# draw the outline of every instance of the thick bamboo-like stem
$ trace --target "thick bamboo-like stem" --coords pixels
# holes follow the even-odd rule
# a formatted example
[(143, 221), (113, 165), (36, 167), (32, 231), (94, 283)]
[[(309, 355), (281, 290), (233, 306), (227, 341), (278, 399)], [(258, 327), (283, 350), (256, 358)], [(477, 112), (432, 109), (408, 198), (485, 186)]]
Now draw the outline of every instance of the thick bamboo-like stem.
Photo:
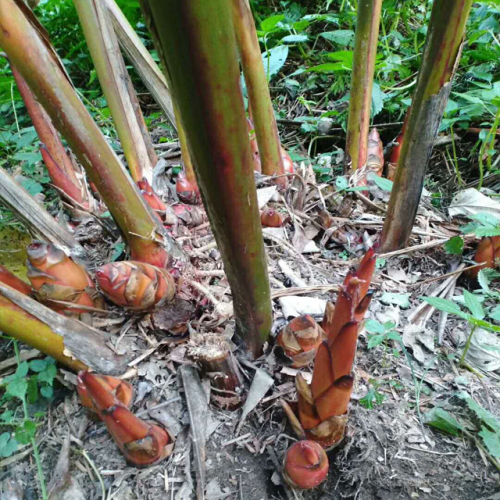
[(207, 211), (222, 256), (232, 292), (237, 330), (256, 357), (261, 353), (263, 344), (269, 337), (272, 320), (269, 281), (253, 173), (253, 167), (241, 90), (238, 85), (239, 75), (234, 30), (231, 20), (231, 8), (227, 0), (189, 0), (144, 0), (143, 5), (159, 54), (167, 69), (172, 92), (179, 107), (189, 140), (190, 148)]
[(148, 183), (152, 184), (152, 172), (156, 162), (150, 161), (150, 152), (154, 151), (153, 146), (145, 125), (136, 94), (125, 66), (114, 30), (111, 23), (107, 8), (103, 0), (73, 0), (76, 8), (103, 92), (105, 96), (133, 179), (136, 183), (146, 176)]
[[(231, 0), (234, 27), (249, 100), (259, 150), (262, 169), (262, 173), (266, 175), (281, 175), (285, 173), (280, 146), (280, 142), (266, 74), (263, 63), (253, 17), (248, 0)], [(280, 184), (286, 184), (286, 178), (280, 178)]]
[(160, 69), (123, 13), (114, 0), (104, 0), (107, 6), (114, 29), (120, 45), (132, 63), (143, 82), (174, 128), (177, 128), (173, 104), (166, 80)]
[(359, 0), (358, 5), (354, 56), (349, 104), (349, 112), (346, 145), (346, 170), (354, 171), (365, 165), (367, 158), (368, 138), (376, 54), (382, 4), (382, 0)]
[(57, 129), (63, 134), (93, 183), (94, 183), (110, 211), (123, 232), (132, 252), (132, 258), (162, 267), (168, 263), (169, 254), (176, 258), (183, 258), (183, 253), (177, 245), (166, 233), (160, 222), (145, 202), (112, 149), (95, 123), (76, 93), (53, 49), (50, 45), (45, 32), (31, 12), (20, 0), (1, 0), (0, 5), (0, 45), (25, 79), (38, 100), (45, 108)]
[(40, 105), (36, 100), (27, 83), (14, 66), (11, 65), (11, 71), (39, 138), (49, 155), (50, 160), (46, 164), (50, 176), (54, 184), (68, 196), (79, 204), (88, 208), (88, 203), (84, 198), (84, 193), (80, 182), (76, 175), (72, 162), (66, 152), (57, 132), (45, 110)]
[(128, 360), (124, 357), (117, 356), (106, 344), (108, 334), (94, 329), (78, 321), (68, 318), (53, 311), (20, 292), (0, 282), (0, 331), (29, 345), (52, 357), (75, 371), (88, 367), (106, 373), (118, 375), (125, 371)]
[(460, 48), (473, 0), (456, 0), (452, 2), (444, 0), (435, 0), (433, 6), (428, 28), (426, 44), (413, 98), (400, 156), (381, 239), (381, 252), (389, 252), (407, 246), (412, 229), (421, 195), (425, 174), (449, 95), (454, 73), (459, 61)]
[(33, 197), (21, 186), (4, 170), (0, 167), (0, 200), (12, 210), (18, 219), (22, 221), (24, 225), (35, 238), (43, 240), (53, 244), (65, 250), (65, 252), (73, 256), (85, 258), (85, 251), (72, 235), (61, 226), (45, 209), (41, 204), (37, 203)]

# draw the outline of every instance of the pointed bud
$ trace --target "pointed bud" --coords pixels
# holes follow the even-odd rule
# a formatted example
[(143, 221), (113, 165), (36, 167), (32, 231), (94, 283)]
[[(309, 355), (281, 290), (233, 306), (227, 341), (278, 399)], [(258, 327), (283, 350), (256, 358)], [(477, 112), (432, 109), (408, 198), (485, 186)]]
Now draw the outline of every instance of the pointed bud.
[(161, 213), (165, 212), (167, 208), (165, 204), (161, 199), (154, 191), (145, 177), (141, 180), (137, 182), (138, 186), (143, 197), (148, 204), (156, 213), (160, 212)]
[(191, 181), (187, 178), (185, 173), (182, 170), (178, 175), (176, 185), (176, 190), (178, 198), (183, 202), (188, 204), (195, 205), (199, 204), (201, 202), (201, 198), (199, 188), (196, 182)]
[(148, 264), (134, 261), (122, 261), (104, 265), (96, 271), (96, 276), (99, 286), (106, 296), (116, 304), (137, 311), (145, 310), (162, 304), (172, 299), (176, 290), (174, 280), (167, 271)]
[(382, 176), (384, 163), (383, 146), (380, 136), (377, 129), (373, 128), (370, 133), (368, 138), (367, 159), (366, 163), (367, 171), (372, 172), (379, 176)]
[(477, 263), (485, 263), (484, 265), (472, 269), (468, 271), (468, 276), (476, 280), (480, 270), (486, 268), (496, 268), (500, 261), (500, 236), (493, 236), (491, 237), (484, 237), (481, 241), (475, 253), (474, 260)]
[(292, 362), (292, 367), (297, 368), (304, 367), (314, 360), (317, 349), (325, 337), (324, 331), (322, 329), (310, 315), (304, 315), (293, 319), (279, 334), (275, 342), (282, 347), (286, 355)]
[(273, 209), (268, 207), (262, 212), (261, 216), (261, 220), (262, 226), (267, 227), (281, 227), (283, 224), (283, 219), (280, 213)]
[(294, 173), (294, 165), (292, 160), (290, 156), (286, 150), (281, 145), (281, 154), (283, 162), (284, 168), (285, 173), (290, 174), (290, 173)]
[(285, 457), (283, 474), (286, 481), (293, 487), (304, 489), (310, 489), (316, 487), (326, 479), (328, 474), (329, 466), (328, 458), (323, 448), (317, 443), (313, 441), (298, 441), (291, 446), (288, 450)]
[(254, 166), (254, 170), (261, 173), (262, 171), (260, 156), (258, 145), (256, 138), (254, 126), (253, 121), (249, 118), (247, 118), (247, 124), (249, 135), (250, 145)]
[(13, 274), (4, 266), (0, 265), (0, 283), (3, 283), (9, 286), (26, 295), (30, 295), (33, 289), (26, 283)]
[(166, 431), (158, 426), (150, 424), (136, 417), (113, 393), (109, 391), (99, 378), (86, 370), (78, 374), (78, 384), (82, 387), (100, 418), (105, 424), (116, 443), (129, 463), (140, 467), (156, 463), (167, 457), (171, 451), (170, 438)]
[(53, 245), (36, 241), (29, 245), (27, 249), (27, 264), (28, 272), (27, 276), (36, 292), (37, 297), (40, 301), (45, 302), (54, 309), (77, 313), (85, 312), (85, 309), (66, 307), (51, 301), (61, 301), (85, 306), (102, 308), (102, 302), (88, 273), (61, 250)]

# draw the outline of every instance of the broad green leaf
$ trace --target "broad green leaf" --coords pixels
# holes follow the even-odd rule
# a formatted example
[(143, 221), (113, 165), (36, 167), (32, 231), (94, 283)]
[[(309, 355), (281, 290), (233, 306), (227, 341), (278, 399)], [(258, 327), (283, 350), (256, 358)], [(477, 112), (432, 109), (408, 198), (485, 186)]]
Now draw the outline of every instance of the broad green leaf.
[(423, 420), (426, 424), (449, 434), (456, 436), (460, 436), (460, 431), (464, 430), (462, 426), (453, 415), (446, 411), (441, 408), (433, 408), (428, 412), (423, 415)]
[(26, 420), (23, 424), (15, 429), (15, 437), (17, 441), (21, 444), (28, 444), (35, 435), (36, 431), (36, 424), (30, 420)]
[(337, 30), (335, 31), (325, 32), (319, 35), (331, 42), (335, 43), (339, 45), (346, 46), (350, 45), (353, 42), (355, 33), (351, 30)]
[(32, 196), (33, 196), (42, 192), (43, 192), (43, 186), (32, 178), (26, 178), (22, 179), (21, 184), (26, 191)]
[(368, 349), (371, 349), (379, 345), (386, 340), (386, 335), (384, 334), (380, 335), (376, 334), (378, 335), (372, 335), (369, 337), (368, 344)]
[(446, 312), (459, 315), (460, 317), (463, 313), (458, 305), (451, 301), (443, 298), (437, 297), (421, 297), (422, 300), (428, 303), (437, 309)]
[(394, 331), (389, 331), (386, 336), (388, 340), (394, 340), (398, 342), (402, 342), (402, 339), (398, 332)]
[(15, 372), (16, 378), (22, 378), (26, 376), (28, 372), (29, 368), (28, 362), (24, 361), (19, 364)]
[(28, 403), (33, 404), (38, 400), (38, 386), (37, 377), (38, 376), (34, 375), (28, 379), (27, 395), (27, 399)]
[(483, 237), (500, 236), (500, 228), (483, 227), (479, 227), (474, 231), (477, 236), (479, 237)]
[(451, 238), (444, 244), (444, 248), (446, 252), (446, 253), (451, 254), (458, 255), (462, 254), (464, 246), (464, 242), (462, 238), (459, 236), (455, 236)]
[(277, 75), (285, 63), (287, 59), (289, 50), (287, 45), (282, 45), (269, 50), (270, 51), (262, 53), (262, 58), (264, 66), (269, 81), (270, 80)]
[(464, 301), (466, 306), (474, 317), (475, 318), (481, 320), (485, 317), (485, 314), (482, 306), (477, 297), (473, 294), (466, 290), (464, 290)]
[(480, 212), (481, 213), (474, 214), (470, 214), (468, 217), (473, 220), (481, 223), (482, 225), (496, 227), (500, 224), (500, 220), (492, 214)]
[(340, 62), (334, 63), (326, 63), (315, 66), (307, 69), (306, 72), (325, 73), (332, 73), (346, 71), (350, 69), (344, 63)]
[(289, 36), (285, 36), (282, 40), (283, 43), (300, 43), (305, 42), (309, 39), (307, 35), (287, 35)]
[(278, 15), (275, 15), (267, 18), (262, 21), (260, 25), (260, 30), (266, 34), (273, 30), (279, 22), (281, 22), (286, 17), (282, 14)]
[(489, 317), (494, 320), (496, 321), (500, 321), (500, 305), (496, 305), (489, 313)]
[(48, 364), (47, 360), (35, 359), (37, 360), (30, 361), (29, 366), (29, 367), (33, 372), (38, 373), (46, 369)]
[(348, 180), (343, 176), (338, 176), (335, 181), (335, 182), (337, 189), (342, 190), (344, 190), (348, 188), (349, 186)]
[(386, 304), (390, 304), (399, 306), (403, 308), (407, 308), (410, 307), (409, 296), (411, 294), (405, 293), (405, 294), (386, 292), (381, 296), (380, 301)]
[(372, 88), (371, 118), (373, 118), (379, 114), (382, 110), (384, 105), (384, 101), (386, 97), (384, 93), (381, 89), (378, 83), (374, 82)]
[(9, 457), (18, 449), (18, 444), (16, 440), (12, 437), (10, 433), (7, 432), (0, 434), (0, 457), (5, 458)]
[(25, 378), (16, 378), (9, 383), (6, 388), (6, 393), (21, 399), (23, 399), (26, 395), (28, 383)]
[(57, 374), (57, 369), (55, 365), (51, 364), (49, 364), (46, 369), (38, 374), (38, 381), (41, 382), (45, 382), (51, 385), (54, 379)]
[(377, 334), (383, 334), (387, 331), (384, 325), (377, 321), (372, 319), (367, 319), (365, 323), (365, 329), (366, 329), (368, 333)]
[(384, 191), (391, 192), (393, 184), (393, 182), (385, 178), (381, 177), (380, 177), (372, 172), (368, 173), (368, 178), (376, 184), (378, 188), (382, 189)]
[(41, 395), (46, 398), (51, 398), (53, 395), (53, 388), (50, 386), (42, 386), (40, 390)]
[(491, 455), (495, 458), (500, 458), (500, 432), (490, 432), (487, 428), (483, 427), (479, 433), (486, 447)]
[(352, 68), (353, 62), (353, 51), (336, 51), (338, 52), (332, 52), (325, 55), (329, 58), (328, 59), (336, 61), (343, 62), (350, 68)]
[(475, 401), (466, 393), (462, 392), (458, 396), (465, 400), (469, 408), (475, 415), (478, 419), (486, 425), (492, 430), (498, 433), (500, 432), (500, 420), (494, 415), (480, 405)]

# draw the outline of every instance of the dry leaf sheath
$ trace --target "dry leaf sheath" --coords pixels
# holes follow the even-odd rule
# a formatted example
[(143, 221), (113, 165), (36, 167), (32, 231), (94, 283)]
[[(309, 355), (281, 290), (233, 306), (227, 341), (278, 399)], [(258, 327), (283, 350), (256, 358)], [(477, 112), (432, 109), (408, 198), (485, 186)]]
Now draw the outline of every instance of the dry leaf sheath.
[(172, 299), (176, 291), (174, 280), (167, 271), (148, 264), (132, 261), (123, 261), (104, 265), (96, 271), (96, 278), (100, 288), (107, 297), (116, 304), (137, 311), (146, 310), (164, 303)]

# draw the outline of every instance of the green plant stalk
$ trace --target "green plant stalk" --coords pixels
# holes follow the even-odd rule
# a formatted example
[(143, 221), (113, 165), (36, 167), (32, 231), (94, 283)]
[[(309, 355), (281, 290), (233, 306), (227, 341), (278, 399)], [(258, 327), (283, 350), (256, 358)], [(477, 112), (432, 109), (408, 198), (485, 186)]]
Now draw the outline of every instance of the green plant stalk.
[(353, 65), (349, 104), (349, 111), (346, 142), (346, 169), (353, 171), (364, 166), (367, 159), (368, 138), (370, 121), (373, 82), (382, 4), (382, 0), (360, 0), (358, 8)]
[[(266, 175), (281, 175), (285, 174), (281, 151), (280, 141), (266, 74), (263, 62), (253, 17), (248, 0), (231, 0), (234, 28), (249, 99), (249, 105), (252, 115), (262, 168), (262, 173)], [(279, 181), (283, 186), (287, 184), (286, 178), (282, 177)]]
[(124, 63), (115, 33), (113, 29), (107, 9), (103, 0), (73, 0), (75, 5), (101, 86), (107, 102), (133, 179), (136, 183), (144, 177), (152, 184), (152, 173), (155, 163), (150, 160), (150, 152), (153, 148), (149, 134), (144, 129), (145, 125), (137, 98)]
[(460, 366), (466, 366), (465, 359), (468, 351), (470, 347), (473, 336), (474, 333), (477, 328), (477, 325), (473, 325), (475, 326), (472, 326), (471, 331), (468, 337), (461, 356), (459, 363)]
[(123, 13), (114, 0), (105, 0), (114, 29), (120, 45), (127, 56), (134, 66), (141, 79), (174, 128), (176, 128), (176, 122), (173, 104), (166, 80), (160, 69)]
[(142, 5), (160, 57), (166, 68), (173, 97), (179, 108), (189, 141), (189, 146), (205, 205), (222, 257), (232, 292), (237, 331), (256, 357), (261, 354), (263, 344), (269, 337), (272, 320), (269, 281), (253, 172), (253, 167), (242, 95), (239, 85), (239, 71), (234, 30), (231, 20), (231, 8), (227, 0), (189, 0), (143, 0)]
[(479, 161), (479, 178), (478, 189), (481, 190), (484, 178), (484, 162), (483, 158), (486, 152), (487, 147), (488, 149), (487, 158), (487, 162), (488, 170), (492, 171), (492, 156), (490, 152), (494, 147), (497, 132), (500, 122), (500, 106), (499, 106), (496, 113), (494, 122), (485, 139), (480, 149), (478, 161)]
[[(47, 500), (48, 497), (40, 458), (38, 446), (34, 435), (30, 440), (33, 448), (33, 452), (37, 469), (37, 474), (40, 485), (43, 500)], [(23, 395), (22, 402), (24, 417), (24, 422), (30, 420), (29, 415), (26, 398), (26, 395)], [(21, 364), (18, 343), (14, 338), (13, 344), (18, 367)]]
[(465, 30), (466, 23), (472, 4), (472, 0), (458, 0), (451, 2), (444, 0), (434, 0), (422, 61), (413, 98), (406, 130), (381, 238), (381, 252), (388, 252), (403, 248), (407, 245), (411, 233), (423, 187), (426, 170), (451, 88), (451, 82), (460, 58), (460, 49)]
[(182, 161), (184, 166), (184, 172), (188, 181), (194, 185), (198, 184), (196, 178), (189, 148), (185, 129), (182, 123), (179, 108), (174, 104), (175, 120), (177, 127), (178, 136), (181, 152)]
[[(457, 180), (459, 187), (463, 187), (465, 184), (461, 176), (461, 174), (459, 168), (457, 153), (454, 132), (453, 127), (454, 126), (450, 127), (450, 132), (452, 143), (453, 158), (453, 162), (457, 179)], [(449, 152), (448, 155), (450, 157)]]
[(77, 95), (61, 64), (49, 43), (43, 28), (39, 26), (31, 11), (25, 7), (21, 0), (1, 0), (0, 5), (0, 45), (11, 61), (27, 82), (38, 101), (42, 104), (51, 118), (54, 125), (66, 139), (91, 180), (95, 185), (123, 233), (132, 252), (132, 258), (163, 267), (169, 260), (169, 252), (173, 257), (182, 258), (182, 251), (165, 232), (160, 222), (149, 208), (111, 147)]

